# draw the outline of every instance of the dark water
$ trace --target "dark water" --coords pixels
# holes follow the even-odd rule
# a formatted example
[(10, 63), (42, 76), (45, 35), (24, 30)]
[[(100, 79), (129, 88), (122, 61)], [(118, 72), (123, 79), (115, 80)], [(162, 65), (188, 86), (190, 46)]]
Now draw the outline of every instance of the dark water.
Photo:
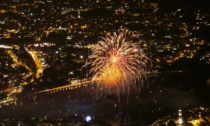
[(43, 117), (67, 117), (76, 116), (82, 120), (86, 115), (90, 115), (94, 117), (94, 119), (100, 120), (114, 124), (123, 124), (144, 125), (148, 125), (160, 118), (177, 112), (178, 108), (183, 110), (199, 106), (208, 107), (210, 106), (210, 90), (208, 80), (210, 77), (208, 71), (199, 69), (195, 70), (178, 72), (163, 72), (155, 75), (155, 77), (151, 77), (147, 80), (150, 86), (147, 89), (146, 87), (142, 89), (140, 94), (136, 96), (135, 90), (130, 93), (129, 100), (127, 95), (121, 96), (121, 100), (119, 104), (117, 97), (111, 95), (95, 100), (95, 89), (90, 86), (72, 90), (68, 90), (62, 91), (56, 93), (50, 94), (45, 93), (34, 96), (22, 98), (17, 101), (17, 105), (3, 106), (5, 107), (0, 108), (0, 119), (11, 118), (19, 119), (26, 118), (34, 117), (38, 118)]

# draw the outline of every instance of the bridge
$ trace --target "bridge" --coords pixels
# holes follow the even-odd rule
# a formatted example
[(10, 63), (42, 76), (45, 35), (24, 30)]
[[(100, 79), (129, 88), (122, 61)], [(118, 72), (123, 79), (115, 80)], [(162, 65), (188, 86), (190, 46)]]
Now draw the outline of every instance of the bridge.
[(72, 12), (78, 12), (79, 15), (81, 11), (89, 11), (91, 9), (76, 9), (70, 8), (62, 12), (62, 14), (66, 14)]
[(73, 83), (66, 85), (53, 88), (44, 90), (42, 91), (37, 92), (38, 95), (38, 93), (51, 92), (60, 91), (70, 89), (74, 89), (79, 88), (83, 86), (84, 86), (84, 87), (88, 85), (93, 81), (91, 80), (82, 80), (84, 81), (80, 81), (76, 83)]
[(4, 100), (0, 100), (0, 109), (3, 106), (7, 106), (12, 104), (16, 104), (19, 99), (32, 96), (36, 96), (37, 94), (46, 93), (52, 93), (65, 90), (69, 90), (79, 88), (81, 87), (85, 87), (91, 84), (92, 84), (92, 80), (89, 80), (85, 79), (83, 80), (78, 80), (78, 82), (76, 83), (71, 83), (67, 85), (57, 87), (44, 90), (30, 94), (25, 96), (19, 97), (15, 98), (17, 97), (10, 95), (12, 96), (9, 96), (5, 99)]
[[(0, 100), (0, 109), (2, 105), (3, 106), (12, 104), (16, 104), (17, 100), (21, 99), (22, 98), (33, 96), (36, 96), (37, 94), (46, 93), (55, 93), (61, 91), (67, 90), (71, 90), (83, 87), (86, 87), (90, 85), (91, 84), (93, 84), (93, 81), (100, 81), (100, 79), (93, 80), (89, 79), (84, 79), (80, 80), (75, 80), (78, 82), (73, 82), (69, 84), (61, 86), (48, 89), (40, 91), (24, 96), (15, 98), (15, 97), (11, 95), (12, 96), (9, 96), (5, 99), (4, 100)], [(186, 71), (181, 70), (177, 70), (175, 71), (170, 71), (160, 72), (156, 71), (152, 72), (148, 72), (147, 74), (154, 74), (169, 73), (167, 74), (174, 73), (181, 73)]]

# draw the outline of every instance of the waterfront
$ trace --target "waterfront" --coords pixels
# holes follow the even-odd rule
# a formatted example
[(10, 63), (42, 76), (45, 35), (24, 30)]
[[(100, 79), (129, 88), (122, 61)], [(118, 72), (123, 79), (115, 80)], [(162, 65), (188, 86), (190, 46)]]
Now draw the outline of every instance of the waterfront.
[(17, 119), (26, 120), (32, 118), (36, 119), (41, 118), (44, 120), (62, 118), (62, 119), (69, 118), (73, 118), (81, 122), (85, 122), (85, 116), (90, 115), (95, 120), (100, 120), (109, 124), (125, 124), (148, 125), (160, 118), (170, 115), (176, 115), (179, 109), (185, 110), (192, 109), (196, 107), (209, 107), (210, 104), (208, 95), (209, 97), (210, 90), (207, 82), (209, 78), (209, 73), (206, 73), (204, 69), (199, 68), (191, 71), (167, 72), (161, 73), (154, 77), (151, 77), (148, 81), (152, 82), (148, 88), (144, 88), (141, 93), (137, 97), (135, 93), (130, 95), (128, 105), (126, 101), (127, 96), (123, 96), (124, 100), (123, 98), (119, 104), (116, 96), (106, 96), (102, 98), (95, 99), (95, 88), (91, 88), (93, 86), (83, 87), (71, 90), (62, 90), (52, 93), (47, 93), (37, 94), (37, 96), (29, 97), (22, 98), (18, 100), (16, 105), (4, 106), (4, 109), (1, 108), (1, 118), (7, 119), (8, 118), (13, 119)]
[[(95, 124), (112, 125), (150, 125), (154, 122), (159, 123), (166, 123), (171, 119), (171, 123), (181, 118), (177, 115), (180, 110), (184, 113), (189, 111), (206, 110), (201, 108), (206, 108), (210, 107), (209, 97), (210, 93), (210, 43), (210, 39), (208, 34), (210, 30), (210, 10), (203, 1), (179, 1), (173, 0), (169, 2), (162, 0), (157, 2), (152, 0), (125, 0), (121, 1), (117, 0), (43, 0), (26, 1), (24, 0), (3, 0), (0, 4), (0, 111), (0, 125), (28, 125), (25, 123), (34, 123), (29, 125), (41, 125), (53, 123), (52, 125), (91, 125)], [(97, 86), (97, 75), (103, 75), (104, 82), (118, 87), (109, 91), (110, 87), (103, 90), (104, 86)], [(119, 31), (130, 30), (133, 34), (123, 39), (124, 35), (115, 40), (109, 38), (114, 38)], [(91, 66), (84, 67), (91, 58), (96, 59)], [(117, 89), (121, 89), (124, 94), (120, 94)], [(198, 118), (198, 116), (191, 116), (193, 120)], [(204, 118), (208, 125), (208, 119)], [(126, 93), (124, 86), (128, 89)], [(103, 66), (108, 66), (105, 70)], [(95, 73), (89, 73), (95, 70)], [(188, 121), (190, 117), (186, 117)], [(97, 62), (100, 57), (100, 62)]]

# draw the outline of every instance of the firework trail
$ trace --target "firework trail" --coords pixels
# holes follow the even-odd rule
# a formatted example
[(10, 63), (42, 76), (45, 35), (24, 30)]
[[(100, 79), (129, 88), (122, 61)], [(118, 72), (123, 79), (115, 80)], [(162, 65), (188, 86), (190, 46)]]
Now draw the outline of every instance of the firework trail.
[(99, 91), (100, 90), (104, 90), (105, 93), (108, 89), (113, 89), (111, 90), (116, 91), (119, 93), (121, 89), (122, 91), (120, 92), (123, 92), (131, 86), (136, 84), (136, 82), (139, 82), (143, 80), (143, 78), (146, 78), (146, 74), (148, 69), (148, 62), (149, 64), (150, 60), (148, 57), (148, 48), (145, 42), (140, 40), (139, 37), (139, 33), (130, 31), (126, 29), (122, 29), (117, 32), (118, 33), (115, 32), (111, 35), (104, 38), (101, 38), (98, 42), (92, 49), (92, 53), (88, 58), (88, 62), (84, 65), (90, 67), (90, 73), (92, 76), (92, 81), (97, 83)]

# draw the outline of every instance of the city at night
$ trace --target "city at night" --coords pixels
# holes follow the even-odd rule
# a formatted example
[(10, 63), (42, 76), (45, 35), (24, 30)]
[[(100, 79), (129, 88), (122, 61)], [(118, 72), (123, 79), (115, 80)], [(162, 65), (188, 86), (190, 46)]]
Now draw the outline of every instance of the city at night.
[(0, 126), (210, 126), (210, 121), (210, 11), (208, 1), (200, 0), (107, 0), (1, 0), (0, 5)]

